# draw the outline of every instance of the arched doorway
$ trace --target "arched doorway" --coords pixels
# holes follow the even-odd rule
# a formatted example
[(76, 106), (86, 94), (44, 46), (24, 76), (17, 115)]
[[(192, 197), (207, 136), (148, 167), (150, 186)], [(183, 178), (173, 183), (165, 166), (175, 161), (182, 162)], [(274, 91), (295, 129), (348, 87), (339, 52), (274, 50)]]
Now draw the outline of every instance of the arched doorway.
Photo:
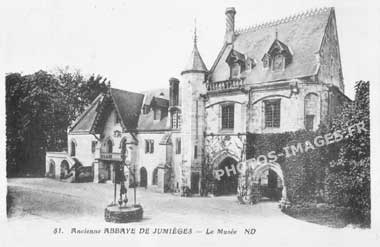
[(269, 169), (262, 171), (259, 180), (259, 186), (261, 197), (260, 201), (278, 201), (282, 198), (283, 183), (281, 179), (277, 174), (276, 172), (269, 168)]
[(258, 163), (253, 169), (252, 174), (252, 178), (254, 186), (259, 190), (261, 196), (260, 200), (269, 200), (273, 201), (286, 200), (286, 190), (284, 178), (283, 173), (281, 167), (278, 163), (268, 163), (264, 164)]
[(47, 174), (48, 177), (53, 178), (55, 177), (55, 164), (54, 160), (51, 159), (49, 162), (49, 166)]
[(157, 167), (153, 170), (152, 179), (152, 185), (157, 185), (158, 183), (158, 169)]
[(68, 161), (64, 160), (61, 162), (60, 169), (60, 177), (61, 179), (65, 179), (69, 174), (69, 165)]
[(141, 167), (140, 170), (140, 187), (147, 187), (147, 171), (145, 167)]
[(238, 162), (234, 159), (230, 157), (227, 157), (221, 161), (217, 169), (223, 170), (224, 172), (223, 176), (216, 180), (216, 186), (215, 195), (228, 195), (235, 194), (237, 193), (238, 181), (239, 174), (236, 166)]

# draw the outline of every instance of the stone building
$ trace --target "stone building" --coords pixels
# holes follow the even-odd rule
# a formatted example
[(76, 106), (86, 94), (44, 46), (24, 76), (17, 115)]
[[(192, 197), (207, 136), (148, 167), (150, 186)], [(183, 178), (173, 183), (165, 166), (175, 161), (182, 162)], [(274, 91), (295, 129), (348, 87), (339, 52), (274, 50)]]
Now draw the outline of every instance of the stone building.
[[(225, 13), (226, 17), (226, 27), (224, 43), (212, 66), (208, 70), (198, 50), (196, 33), (190, 58), (179, 78), (170, 78), (169, 83), (169, 90), (163, 89), (140, 93), (131, 92), (110, 88), (107, 94), (99, 95), (83, 114), (73, 123), (68, 132), (68, 152), (46, 153), (46, 170), (51, 176), (65, 178), (73, 171), (72, 166), (92, 167), (93, 182), (104, 182), (113, 180), (113, 166), (121, 162), (120, 155), (121, 142), (126, 142), (128, 147), (127, 163), (134, 173), (138, 186), (149, 187), (162, 192), (171, 191), (179, 191), (187, 186), (194, 195), (206, 191), (216, 194), (237, 193), (237, 176), (223, 176), (221, 180), (214, 180), (213, 172), (246, 160), (246, 133), (277, 133), (302, 129), (316, 130), (321, 123), (327, 123), (338, 105), (347, 98), (344, 94), (344, 88), (334, 7), (319, 9), (239, 30), (235, 29), (235, 8), (227, 8)], [(270, 166), (266, 169), (260, 169), (262, 182), (282, 187), (280, 171)], [(71, 176), (74, 181), (79, 176)]]

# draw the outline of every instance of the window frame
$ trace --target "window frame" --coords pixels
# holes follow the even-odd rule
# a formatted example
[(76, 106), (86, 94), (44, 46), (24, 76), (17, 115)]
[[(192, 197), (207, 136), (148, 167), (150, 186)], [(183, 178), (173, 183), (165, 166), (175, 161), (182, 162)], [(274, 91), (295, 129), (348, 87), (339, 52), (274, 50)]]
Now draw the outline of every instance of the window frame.
[[(264, 124), (265, 128), (280, 128), (281, 124), (281, 99), (272, 99), (270, 100), (264, 100)], [(269, 108), (267, 107), (271, 107), (270, 112), (268, 112)], [(278, 108), (277, 109), (275, 108), (278, 104)]]
[(154, 140), (152, 139), (145, 139), (145, 154), (153, 154), (154, 152)]
[(179, 129), (181, 126), (181, 118), (179, 110), (173, 110), (171, 114), (171, 128), (174, 129)]
[(96, 141), (92, 141), (91, 144), (91, 152), (94, 153), (96, 152), (96, 147), (98, 142)]
[[(271, 64), (272, 64), (272, 71), (281, 71), (285, 69), (285, 56), (283, 54), (279, 53), (278, 53), (273, 56), (273, 60)], [(281, 67), (277, 68), (275, 68), (277, 59), (281, 59)]]
[[(235, 104), (233, 103), (227, 103), (229, 104), (225, 104), (221, 105), (221, 129), (224, 130), (233, 130), (235, 126), (234, 124), (235, 116)], [(228, 115), (225, 115), (226, 114)]]

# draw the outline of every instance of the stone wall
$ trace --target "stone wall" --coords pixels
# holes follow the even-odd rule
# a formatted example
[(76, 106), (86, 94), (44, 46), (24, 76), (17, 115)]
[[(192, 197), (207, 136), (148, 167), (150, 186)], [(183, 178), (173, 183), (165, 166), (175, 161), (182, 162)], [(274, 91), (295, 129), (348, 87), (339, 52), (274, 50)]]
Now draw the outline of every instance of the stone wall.
[[(296, 131), (305, 128), (305, 97), (310, 93), (315, 94), (318, 99), (315, 105), (316, 109), (315, 125), (318, 126), (323, 116), (321, 115), (327, 107), (322, 101), (326, 101), (324, 94), (326, 87), (320, 84), (315, 83), (312, 81), (302, 81), (296, 80), (298, 89), (298, 93), (291, 93), (291, 86), (286, 83), (282, 86), (270, 88), (270, 90), (266, 89), (265, 87), (259, 90), (252, 90), (251, 93), (250, 102), (248, 112), (247, 131), (251, 133), (280, 133), (288, 131)], [(265, 121), (264, 100), (279, 99), (280, 101), (280, 127), (265, 127)]]

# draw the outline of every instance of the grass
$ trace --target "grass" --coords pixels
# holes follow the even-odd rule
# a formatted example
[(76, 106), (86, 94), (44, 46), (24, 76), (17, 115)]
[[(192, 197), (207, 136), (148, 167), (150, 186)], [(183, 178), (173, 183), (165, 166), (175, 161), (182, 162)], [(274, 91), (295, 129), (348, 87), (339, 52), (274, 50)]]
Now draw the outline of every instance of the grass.
[(284, 213), (294, 218), (321, 225), (323, 225), (334, 228), (343, 228), (350, 224), (354, 225), (356, 227), (366, 228), (370, 225), (361, 221), (357, 217), (350, 214), (348, 208), (337, 207), (325, 205), (321, 207), (317, 207), (317, 205), (312, 205), (304, 206), (296, 205), (298, 206), (293, 206), (285, 210)]

